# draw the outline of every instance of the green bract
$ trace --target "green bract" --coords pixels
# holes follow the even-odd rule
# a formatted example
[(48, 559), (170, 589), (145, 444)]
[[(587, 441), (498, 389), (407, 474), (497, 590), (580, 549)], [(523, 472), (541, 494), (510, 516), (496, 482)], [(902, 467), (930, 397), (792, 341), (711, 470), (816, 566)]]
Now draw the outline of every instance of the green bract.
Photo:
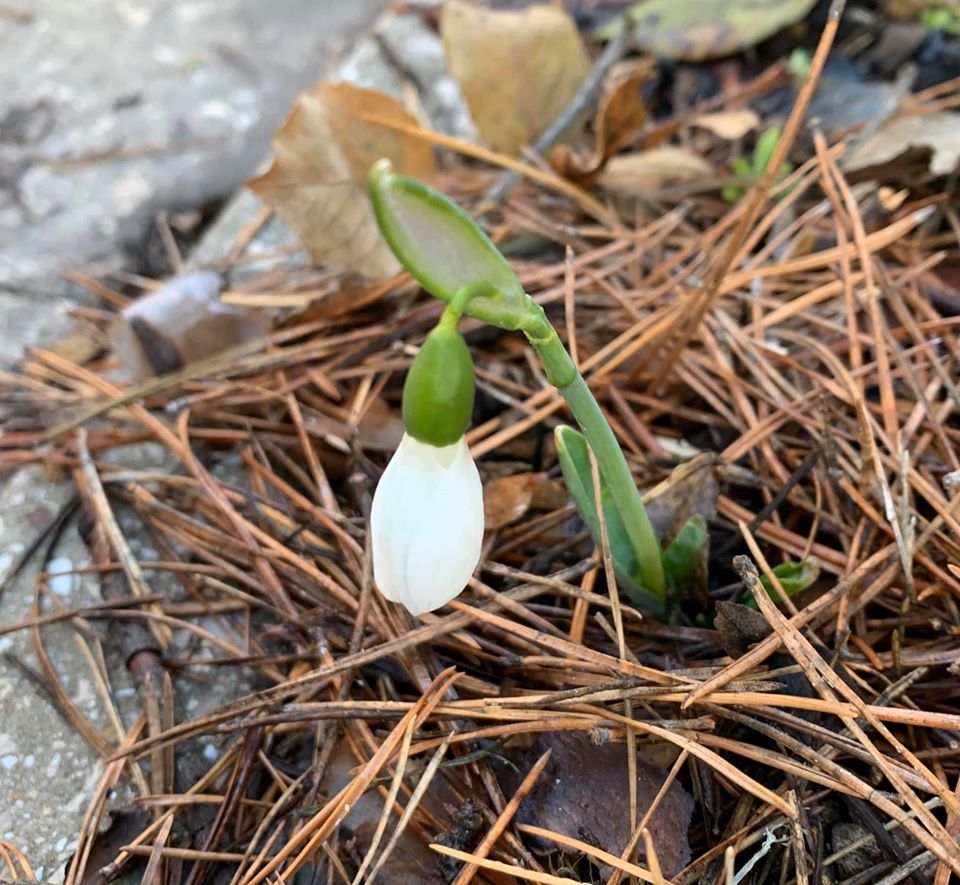
[(442, 321), (426, 339), (408, 371), (403, 391), (402, 413), (406, 431), (419, 441), (438, 447), (454, 444), (463, 436), (470, 423), (475, 395), (474, 370), (469, 350), (463, 338), (456, 329), (455, 322)]
[(449, 303), (459, 290), (482, 283), (490, 287), (491, 294), (472, 298), (463, 313), (508, 330), (518, 330), (528, 315), (526, 296), (518, 279), (498, 250), (472, 218), (448, 198), (418, 181), (392, 172), (389, 161), (381, 160), (371, 170), (369, 181), (372, 203), (380, 230), (396, 256), (408, 271), (429, 293)]
[[(666, 616), (666, 602), (662, 593), (650, 589), (651, 574), (655, 575), (660, 565), (659, 547), (651, 551), (656, 558), (655, 569), (651, 570), (652, 556), (645, 557), (642, 564), (638, 559), (637, 552), (608, 484), (601, 475), (600, 496), (610, 553), (617, 573), (619, 586), (638, 604), (657, 617)], [(553, 431), (558, 458), (564, 478), (580, 514), (598, 546), (601, 542), (600, 526), (593, 485), (587, 441), (583, 435), (572, 427), (561, 425)]]

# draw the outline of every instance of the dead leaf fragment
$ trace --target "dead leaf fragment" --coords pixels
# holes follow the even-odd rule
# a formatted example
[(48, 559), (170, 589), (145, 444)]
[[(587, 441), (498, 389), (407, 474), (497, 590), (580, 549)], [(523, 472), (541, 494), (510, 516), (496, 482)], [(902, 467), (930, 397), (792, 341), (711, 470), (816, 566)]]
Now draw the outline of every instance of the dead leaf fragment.
[(518, 520), (531, 508), (552, 509), (563, 506), (567, 499), (566, 491), (558, 480), (550, 479), (546, 473), (523, 473), (497, 478), (486, 483), (484, 489), (484, 509), (486, 529), (493, 530), (504, 527)]
[(382, 398), (377, 397), (369, 403), (357, 426), (357, 438), (364, 449), (373, 451), (392, 452), (398, 447), (404, 432), (403, 420), (398, 412), (390, 407)]
[[(657, 57), (696, 62), (728, 55), (754, 45), (802, 18), (814, 7), (816, 0), (716, 0), (706, 3), (701, 0), (644, 0), (630, 7), (630, 16), (635, 23), (633, 41), (638, 48)], [(598, 32), (599, 37), (609, 39), (622, 24), (617, 20)]]
[(954, 171), (960, 162), (960, 113), (942, 112), (926, 115), (902, 117), (889, 121), (841, 159), (841, 166), (850, 171), (858, 171), (883, 166), (896, 160), (905, 159), (907, 154), (921, 152), (929, 154), (928, 170), (934, 176), (947, 175)]
[(685, 148), (672, 146), (665, 146), (644, 151), (620, 155), (610, 159), (598, 181), (599, 185), (606, 190), (628, 195), (641, 195), (648, 194), (665, 186), (711, 176), (713, 171), (710, 165), (700, 156)]
[(554, 6), (536, 5), (518, 12), (489, 10), (458, 0), (451, 0), (444, 5), (441, 17), (441, 32), (450, 72), (459, 85), (481, 136), (493, 149), (512, 155), (535, 138), (551, 122), (573, 97), (589, 71), (589, 63), (575, 24), (566, 12)]
[(650, 57), (618, 63), (611, 71), (606, 80), (594, 123), (595, 149), (588, 157), (581, 157), (565, 145), (560, 145), (551, 153), (550, 161), (557, 173), (584, 185), (592, 183), (610, 157), (628, 145), (647, 120), (648, 110), (642, 93), (654, 70), (654, 62)]
[(224, 305), (219, 298), (220, 276), (212, 272), (200, 272), (173, 278), (159, 289), (144, 295), (132, 302), (116, 317), (109, 330), (110, 341), (116, 355), (129, 374), (137, 380), (174, 371), (192, 362), (264, 336), (270, 328), (271, 318), (268, 312)]
[(379, 232), (365, 184), (370, 168), (379, 159), (388, 157), (397, 171), (422, 179), (431, 179), (436, 169), (432, 147), (424, 140), (373, 121), (382, 120), (409, 126), (418, 125), (399, 102), (385, 94), (344, 83), (324, 83), (300, 95), (287, 119), (273, 138), (274, 159), (268, 171), (249, 182), (248, 186), (294, 230), (317, 263), (337, 271), (352, 271), (377, 279), (397, 273), (400, 266)]
[[(631, 838), (627, 751), (624, 743), (604, 743), (598, 747), (586, 734), (579, 732), (538, 733), (533, 748), (524, 754), (535, 759), (549, 748), (552, 752), (550, 762), (518, 813), (518, 820), (582, 840), (616, 854), (625, 848)], [(666, 792), (647, 824), (665, 876), (674, 876), (689, 860), (688, 830), (694, 807), (693, 800), (677, 780)], [(640, 750), (636, 764), (637, 811), (640, 816), (648, 810), (664, 782), (666, 772), (648, 763)], [(528, 763), (525, 758), (518, 763), (519, 770), (526, 770)], [(505, 789), (511, 792), (512, 783), (505, 783)]]
[(732, 141), (740, 138), (756, 128), (760, 122), (759, 118), (755, 112), (749, 109), (734, 110), (705, 113), (694, 119), (693, 125), (702, 128), (706, 129), (724, 140)]

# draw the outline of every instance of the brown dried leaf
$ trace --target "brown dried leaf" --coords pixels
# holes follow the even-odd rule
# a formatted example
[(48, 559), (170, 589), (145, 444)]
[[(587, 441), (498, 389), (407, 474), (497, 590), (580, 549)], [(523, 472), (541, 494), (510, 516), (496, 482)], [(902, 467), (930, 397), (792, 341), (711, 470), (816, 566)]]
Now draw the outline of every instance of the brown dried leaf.
[(567, 495), (560, 482), (549, 478), (546, 473), (522, 473), (498, 478), (486, 483), (484, 490), (485, 527), (489, 530), (501, 528), (519, 519), (532, 507), (547, 509), (553, 509), (566, 503)]
[(702, 114), (693, 120), (692, 125), (706, 129), (724, 140), (737, 140), (756, 128), (760, 122), (758, 115), (750, 109), (741, 109), (706, 113)]
[(416, 127), (416, 121), (396, 100), (384, 94), (345, 83), (324, 83), (300, 95), (287, 119), (273, 138), (274, 158), (269, 170), (247, 184), (251, 189), (296, 231), (315, 262), (338, 271), (353, 271), (377, 279), (397, 273), (400, 266), (378, 230), (366, 186), (368, 172), (377, 159), (389, 158), (397, 171), (422, 179), (431, 179), (437, 169), (432, 148), (426, 141), (374, 122), (373, 118)]
[(685, 148), (672, 146), (665, 146), (644, 151), (617, 156), (610, 159), (598, 180), (599, 185), (606, 190), (628, 195), (642, 195), (651, 193), (667, 185), (690, 181), (711, 176), (712, 168), (702, 157)]
[[(631, 837), (626, 744), (607, 743), (597, 747), (586, 734), (578, 732), (540, 733), (530, 755), (535, 759), (549, 748), (553, 752), (547, 767), (518, 813), (519, 820), (582, 840), (616, 854), (623, 852)], [(688, 830), (694, 807), (693, 799), (675, 780), (647, 824), (664, 874), (669, 877), (677, 873), (689, 860)], [(642, 816), (651, 805), (665, 779), (665, 772), (637, 758), (637, 813)], [(521, 761), (518, 767), (526, 771), (526, 763)]]
[(451, 74), (458, 83), (481, 135), (494, 150), (513, 155), (537, 136), (569, 102), (590, 70), (588, 60), (574, 21), (561, 8), (539, 5), (517, 12), (488, 10), (459, 0), (451, 0), (444, 5), (441, 17), (441, 33)]
[(648, 110), (642, 94), (643, 88), (653, 74), (654, 64), (653, 59), (644, 58), (622, 62), (613, 68), (607, 78), (599, 104), (594, 124), (596, 143), (591, 155), (583, 157), (575, 153), (566, 145), (560, 145), (551, 153), (550, 162), (558, 173), (572, 180), (585, 185), (592, 183), (611, 157), (628, 145), (647, 120)]
[(396, 410), (390, 408), (384, 400), (378, 397), (369, 403), (357, 426), (357, 434), (358, 440), (364, 449), (385, 452), (393, 452), (399, 444), (404, 432), (403, 420)]
[(224, 305), (219, 299), (220, 277), (214, 272), (200, 272), (170, 279), (164, 286), (133, 301), (117, 316), (110, 328), (109, 335), (114, 352), (131, 376), (137, 379), (169, 373), (193, 362), (263, 336), (270, 329), (271, 319), (268, 312)]
[(855, 147), (841, 159), (841, 166), (850, 171), (863, 171), (869, 169), (882, 176), (882, 167), (894, 162), (907, 161), (909, 154), (924, 154), (924, 165), (934, 177), (951, 174), (960, 164), (960, 113), (942, 112), (930, 114), (898, 118), (887, 122), (863, 142)]

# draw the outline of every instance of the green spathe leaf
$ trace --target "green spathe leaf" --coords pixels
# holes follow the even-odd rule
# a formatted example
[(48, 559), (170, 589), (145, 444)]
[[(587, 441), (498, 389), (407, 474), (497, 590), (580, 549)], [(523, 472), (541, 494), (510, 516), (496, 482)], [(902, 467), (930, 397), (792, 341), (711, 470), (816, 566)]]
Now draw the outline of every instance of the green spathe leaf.
[[(569, 426), (561, 425), (556, 428), (554, 434), (558, 458), (565, 481), (581, 516), (591, 533), (597, 545), (601, 544), (600, 525), (597, 511), (588, 446), (584, 435)], [(640, 572), (634, 551), (624, 522), (614, 503), (609, 489), (601, 477), (600, 483), (601, 499), (610, 553), (615, 567), (619, 584), (635, 602), (649, 612), (659, 617), (665, 613), (665, 600), (644, 589), (639, 578)]]
[(693, 574), (699, 564), (701, 551), (708, 540), (706, 523), (702, 515), (695, 514), (687, 520), (663, 554), (664, 570), (669, 581), (676, 590), (680, 591)]
[(384, 237), (398, 260), (428, 292), (448, 303), (464, 287), (487, 283), (495, 294), (471, 298), (463, 313), (512, 331), (520, 328), (527, 317), (527, 298), (519, 281), (507, 262), (474, 220), (450, 199), (419, 181), (392, 172), (389, 161), (381, 160), (372, 167), (369, 181), (371, 198), (377, 222)]
[[(784, 591), (790, 596), (796, 595), (810, 587), (818, 579), (820, 568), (819, 561), (809, 556), (799, 561), (790, 561), (779, 564), (772, 569)], [(779, 595), (766, 575), (761, 575), (760, 580), (765, 590), (775, 602), (779, 600)], [(756, 602), (750, 593), (746, 593), (740, 600), (743, 604), (753, 608), (757, 608)]]

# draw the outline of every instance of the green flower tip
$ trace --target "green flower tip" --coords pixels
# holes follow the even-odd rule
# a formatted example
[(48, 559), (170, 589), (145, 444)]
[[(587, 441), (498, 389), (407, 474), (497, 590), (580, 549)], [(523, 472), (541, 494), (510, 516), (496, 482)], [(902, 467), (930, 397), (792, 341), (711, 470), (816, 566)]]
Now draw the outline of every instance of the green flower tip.
[(421, 442), (440, 447), (454, 444), (463, 436), (471, 421), (475, 392), (473, 363), (467, 345), (453, 323), (441, 322), (429, 335), (412, 363), (404, 385), (402, 404), (402, 413), (406, 432)]

